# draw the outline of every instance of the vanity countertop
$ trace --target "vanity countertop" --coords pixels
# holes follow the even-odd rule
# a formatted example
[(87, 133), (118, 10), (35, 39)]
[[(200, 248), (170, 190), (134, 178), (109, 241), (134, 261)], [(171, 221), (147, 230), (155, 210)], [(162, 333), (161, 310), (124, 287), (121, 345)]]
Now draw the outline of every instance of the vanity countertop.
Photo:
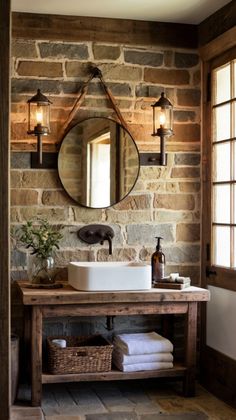
[(17, 282), (20, 289), (24, 305), (39, 305), (74, 304), (81, 304), (92, 303), (96, 304), (101, 303), (148, 302), (175, 302), (208, 301), (210, 297), (210, 293), (207, 289), (191, 286), (181, 290), (152, 288), (152, 289), (141, 291), (112, 291), (86, 292), (73, 289), (67, 282), (63, 283), (63, 287), (58, 289), (34, 289), (27, 287), (30, 283), (22, 281)]

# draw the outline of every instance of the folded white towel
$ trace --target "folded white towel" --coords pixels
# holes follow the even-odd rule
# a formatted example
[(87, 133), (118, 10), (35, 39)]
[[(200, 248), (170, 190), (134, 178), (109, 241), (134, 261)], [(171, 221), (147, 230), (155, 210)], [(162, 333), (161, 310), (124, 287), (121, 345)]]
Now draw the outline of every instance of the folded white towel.
[(121, 350), (125, 354), (129, 355), (140, 354), (146, 354), (160, 352), (173, 352), (173, 344), (167, 339), (163, 337), (155, 332), (150, 332), (148, 333), (143, 333), (125, 334), (117, 335), (114, 339), (114, 346)]
[(171, 362), (157, 362), (147, 363), (127, 364), (117, 363), (115, 360), (114, 363), (119, 370), (126, 372), (145, 371), (150, 370), (154, 370), (169, 369), (173, 368), (173, 363)]
[(112, 355), (114, 361), (115, 360), (119, 363), (121, 363), (125, 365), (128, 364), (144, 363), (157, 362), (173, 362), (173, 356), (170, 352), (154, 353), (135, 355), (126, 355), (121, 352), (116, 346), (115, 348)]

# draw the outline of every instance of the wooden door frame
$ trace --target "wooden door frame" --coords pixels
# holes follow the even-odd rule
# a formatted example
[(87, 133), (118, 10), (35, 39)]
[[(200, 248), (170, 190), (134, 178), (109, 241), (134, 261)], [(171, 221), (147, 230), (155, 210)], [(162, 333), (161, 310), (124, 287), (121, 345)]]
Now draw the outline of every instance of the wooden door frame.
[[(209, 197), (209, 185), (211, 181), (211, 122), (211, 105), (209, 88), (210, 80), (211, 62), (221, 61), (221, 56), (227, 53), (230, 57), (232, 49), (236, 46), (236, 26), (199, 49), (200, 56), (202, 60), (202, 223), (201, 232), (202, 236), (201, 263), (201, 283), (202, 287), (207, 287), (207, 284), (214, 283), (214, 281), (207, 281), (206, 272), (207, 265), (210, 265), (210, 249), (206, 249), (209, 238), (211, 238), (211, 225), (209, 222), (211, 215), (211, 210), (212, 206)], [(225, 355), (211, 348), (206, 345), (206, 305), (202, 305), (201, 329), (200, 376), (200, 380), (207, 389), (231, 405), (236, 406), (234, 394), (236, 370), (236, 362)], [(226, 287), (226, 283), (220, 286), (215, 283), (215, 286), (224, 287), (235, 291), (235, 285)]]
[(10, 31), (11, 27), (10, 10), (10, 0), (2, 0), (0, 3), (0, 33), (1, 37), (0, 50), (0, 143), (0, 204), (0, 253), (1, 257), (0, 272), (0, 323), (1, 327), (0, 352), (1, 367), (0, 384), (1, 419), (7, 420), (10, 416), (10, 322), (10, 284), (9, 273), (10, 269), (9, 256), (9, 186), (9, 148), (10, 140), (9, 129), (10, 85)]

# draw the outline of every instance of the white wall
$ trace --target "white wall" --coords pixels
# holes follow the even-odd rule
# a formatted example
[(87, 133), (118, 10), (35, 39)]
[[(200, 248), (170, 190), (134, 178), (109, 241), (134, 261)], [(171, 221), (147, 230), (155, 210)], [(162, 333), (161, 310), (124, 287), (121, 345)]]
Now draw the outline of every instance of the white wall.
[(212, 286), (207, 286), (211, 294), (211, 298), (207, 305), (207, 345), (216, 350), (236, 360), (236, 292)]

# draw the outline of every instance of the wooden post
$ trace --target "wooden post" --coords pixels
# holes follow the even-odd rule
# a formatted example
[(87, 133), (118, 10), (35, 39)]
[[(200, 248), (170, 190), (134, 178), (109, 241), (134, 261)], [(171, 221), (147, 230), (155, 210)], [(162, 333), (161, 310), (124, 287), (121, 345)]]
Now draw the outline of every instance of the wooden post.
[(9, 70), (10, 58), (10, 0), (0, 1), (0, 57), (0, 127), (0, 204), (0, 253), (1, 257), (0, 272), (0, 331), (1, 335), (0, 344), (0, 359), (1, 363), (0, 386), (0, 402), (1, 408), (0, 415), (1, 419), (8, 419), (10, 416), (10, 340), (10, 297), (9, 258), (9, 146), (10, 142), (9, 135), (9, 114), (10, 92), (10, 74)]
[(189, 302), (188, 307), (188, 311), (186, 315), (185, 334), (185, 364), (187, 369), (184, 381), (184, 394), (187, 398), (195, 395), (195, 380), (196, 358), (196, 349), (197, 327), (197, 302)]
[(41, 382), (42, 374), (42, 312), (40, 306), (32, 306), (32, 316), (31, 349), (31, 367), (32, 389), (32, 393), (31, 398), (32, 406), (40, 406), (41, 402), (42, 390), (42, 380)]

